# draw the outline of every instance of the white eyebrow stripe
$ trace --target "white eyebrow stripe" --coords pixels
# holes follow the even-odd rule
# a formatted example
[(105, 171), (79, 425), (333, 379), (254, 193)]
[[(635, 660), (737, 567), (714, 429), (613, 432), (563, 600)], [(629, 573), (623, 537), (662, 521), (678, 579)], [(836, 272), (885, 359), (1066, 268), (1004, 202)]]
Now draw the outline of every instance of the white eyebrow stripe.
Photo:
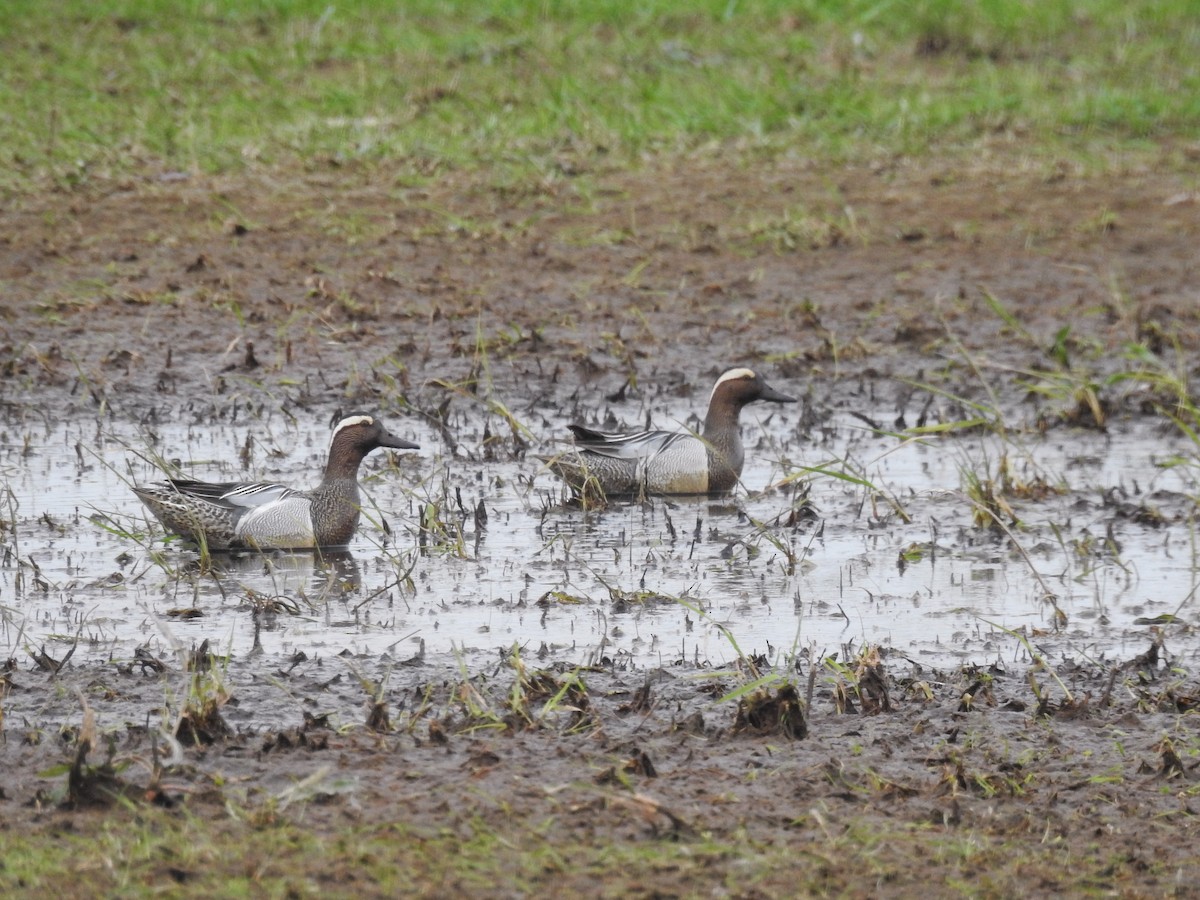
[(359, 415), (355, 416), (349, 416), (340, 421), (334, 430), (334, 437), (344, 429), (359, 425), (374, 425), (374, 419), (368, 415)]
[(753, 379), (757, 377), (753, 370), (744, 367), (732, 369), (722, 374), (716, 383), (710, 396), (710, 403), (720, 385), (728, 381), (739, 379)]

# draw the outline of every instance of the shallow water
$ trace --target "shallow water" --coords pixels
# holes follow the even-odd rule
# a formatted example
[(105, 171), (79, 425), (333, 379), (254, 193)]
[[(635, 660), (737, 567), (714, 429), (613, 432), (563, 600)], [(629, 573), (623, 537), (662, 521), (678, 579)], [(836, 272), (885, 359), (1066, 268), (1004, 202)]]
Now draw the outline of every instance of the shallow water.
[[(846, 460), (879, 491), (828, 474), (811, 477), (809, 517), (793, 488), (735, 495), (731, 500), (671, 499), (585, 511), (564, 504), (558, 483), (533, 456), (495, 461), (445, 458), (437, 434), (413, 420), (389, 420), (394, 432), (422, 443), (422, 452), (370, 457), (363, 470), (369, 515), (345, 557), (323, 561), (305, 553), (217, 557), (217, 571), (200, 572), (195, 554), (168, 543), (127, 486), (157, 479), (152, 448), (184, 459), (188, 473), (211, 481), (253, 477), (310, 485), (324, 461), (327, 431), (282, 423), (154, 428), (154, 435), (118, 422), (7, 426), (0, 459), (7, 485), (4, 510), (1, 653), (20, 658), (41, 647), (59, 660), (79, 635), (76, 657), (128, 660), (142, 644), (159, 656), (209, 641), (235, 655), (382, 655), (479, 661), (517, 647), (540, 664), (601, 662), (641, 668), (679, 661), (717, 665), (736, 658), (738, 649), (780, 661), (792, 653), (846, 653), (871, 643), (927, 667), (1028, 660), (1019, 632), (1050, 655), (1127, 658), (1145, 649), (1151, 635), (1141, 620), (1172, 612), (1190, 618), (1198, 567), (1187, 512), (1188, 472), (1154, 465), (1184, 443), (1132, 427), (1106, 435), (1072, 431), (1006, 445), (995, 437), (960, 437), (927, 444), (872, 436), (854, 422), (833, 422), (819, 444), (799, 438), (796, 411), (747, 416), (746, 487), (755, 492), (806, 465)], [(1013, 503), (1023, 524), (1012, 531), (1021, 549), (1001, 532), (972, 526), (972, 508), (961, 493), (963, 470), (994, 473), (1005, 450), (1019, 481), (1041, 476), (1066, 492)], [(415, 522), (426, 505), (433, 505), (449, 530), (421, 541)], [(1143, 502), (1163, 509), (1169, 523), (1158, 528), (1128, 515)], [(1172, 633), (1173, 652), (1196, 653), (1200, 638)], [(482, 500), (488, 522), (478, 528), (473, 513)], [(912, 521), (896, 515), (887, 493)], [(918, 547), (905, 563), (901, 550)]]

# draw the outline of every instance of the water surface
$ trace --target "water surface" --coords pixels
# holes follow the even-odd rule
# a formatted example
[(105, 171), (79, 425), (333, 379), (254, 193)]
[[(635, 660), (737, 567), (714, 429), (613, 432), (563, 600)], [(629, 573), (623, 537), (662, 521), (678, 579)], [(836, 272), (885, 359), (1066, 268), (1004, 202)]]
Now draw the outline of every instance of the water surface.
[[(317, 481), (329, 434), (318, 424), (156, 426), (152, 433), (116, 421), (9, 425), (0, 457), (6, 484), (1, 652), (20, 658), (41, 646), (60, 659), (78, 635), (77, 657), (129, 659), (140, 646), (160, 656), (204, 641), (237, 656), (336, 655), (484, 659), (518, 648), (532, 660), (647, 667), (679, 662), (718, 666), (748, 652), (780, 663), (795, 654), (850, 654), (870, 643), (924, 667), (1028, 661), (1028, 647), (1065, 656), (1127, 658), (1145, 649), (1151, 636), (1146, 620), (1166, 613), (1191, 618), (1197, 569), (1187, 507), (1188, 473), (1155, 464), (1186, 445), (1170, 436), (1070, 431), (1008, 444), (988, 435), (923, 442), (876, 437), (850, 421), (825, 430), (820, 444), (800, 437), (795, 416), (774, 411), (767, 417), (748, 416), (745, 487), (729, 499), (670, 498), (587, 511), (565, 504), (559, 484), (533, 456), (487, 460), (448, 457), (437, 434), (420, 422), (393, 418), (388, 426), (423, 445), (421, 452), (372, 456), (362, 468), (368, 515), (347, 554), (330, 560), (302, 554), (217, 556), (215, 571), (203, 571), (195, 553), (167, 542), (128, 486), (159, 478), (155, 453), (178, 459), (192, 476), (212, 480), (257, 477), (303, 486)], [(977, 526), (963, 492), (964, 472), (995, 473), (1003, 455), (1021, 484), (1042, 478), (1057, 491), (1011, 502), (1021, 522), (1006, 532)], [(850, 471), (872, 486), (819, 473), (776, 490), (761, 490), (799, 472), (801, 464)], [(1172, 633), (1174, 652), (1195, 652), (1192, 634)], [(420, 537), (421, 511), (433, 510), (441, 526)], [(1156, 524), (1138, 510), (1162, 509), (1168, 521)]]

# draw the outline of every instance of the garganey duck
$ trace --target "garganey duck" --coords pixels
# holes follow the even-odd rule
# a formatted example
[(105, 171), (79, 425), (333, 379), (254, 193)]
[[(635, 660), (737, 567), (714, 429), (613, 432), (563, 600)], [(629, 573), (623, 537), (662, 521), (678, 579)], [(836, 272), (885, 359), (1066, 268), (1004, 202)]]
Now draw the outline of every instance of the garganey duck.
[(360, 495), (357, 476), (361, 461), (376, 448), (418, 449), (418, 445), (391, 435), (379, 420), (363, 413), (344, 417), (334, 429), (323, 479), (313, 490), (300, 490), (275, 483), (215, 483), (177, 479), (132, 489), (168, 531), (214, 550), (247, 549), (308, 549), (345, 547), (353, 537), (360, 517)]
[(763, 377), (747, 367), (727, 369), (718, 379), (712, 391), (702, 433), (649, 430), (633, 433), (606, 433), (579, 425), (569, 425), (574, 437), (574, 450), (546, 460), (548, 466), (577, 492), (586, 496), (598, 489), (606, 496), (642, 496), (650, 494), (713, 494), (731, 491), (737, 483), (745, 462), (738, 418), (743, 407), (755, 401), (790, 403), (796, 400), (773, 389)]

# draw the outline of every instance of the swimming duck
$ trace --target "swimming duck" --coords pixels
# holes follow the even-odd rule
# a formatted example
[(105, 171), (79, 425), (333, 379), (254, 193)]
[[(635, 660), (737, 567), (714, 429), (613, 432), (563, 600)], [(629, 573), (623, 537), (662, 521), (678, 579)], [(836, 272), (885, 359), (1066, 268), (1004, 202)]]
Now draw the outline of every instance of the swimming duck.
[(253, 548), (262, 549), (307, 549), (345, 547), (355, 534), (360, 514), (360, 497), (357, 475), (361, 461), (376, 448), (418, 449), (418, 445), (391, 435), (378, 419), (364, 413), (345, 416), (334, 429), (323, 479), (316, 488), (306, 491), (275, 483), (215, 483), (179, 479), (132, 489), (167, 530), (214, 550)]
[(568, 425), (574, 436), (574, 451), (546, 460), (551, 469), (580, 494), (599, 487), (605, 496), (638, 496), (650, 494), (708, 494), (728, 492), (737, 484), (745, 462), (738, 418), (743, 407), (757, 400), (788, 404), (796, 400), (777, 391), (752, 369), (737, 366), (724, 372), (716, 382), (711, 395), (702, 434), (649, 430), (633, 433), (606, 433), (579, 425)]

